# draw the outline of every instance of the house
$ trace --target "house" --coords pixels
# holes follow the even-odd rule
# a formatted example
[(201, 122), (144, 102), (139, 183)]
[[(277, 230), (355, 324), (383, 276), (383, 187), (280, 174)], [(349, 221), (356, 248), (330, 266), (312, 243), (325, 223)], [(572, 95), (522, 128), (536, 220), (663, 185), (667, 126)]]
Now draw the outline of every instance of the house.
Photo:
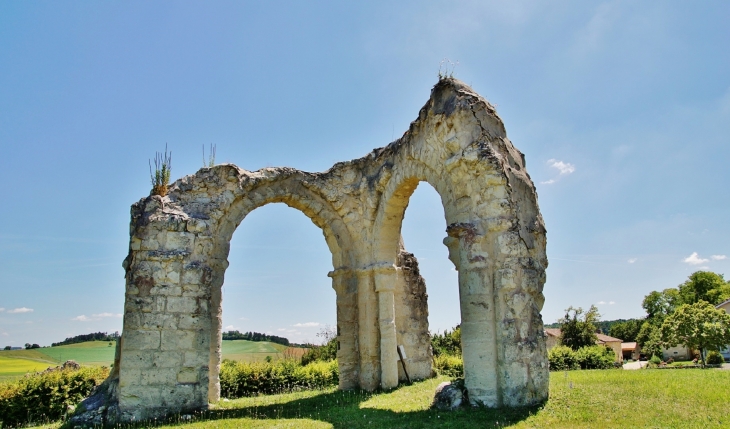
[(625, 360), (630, 359), (635, 360), (639, 360), (640, 356), (641, 348), (637, 342), (623, 342), (621, 344), (623, 359)]
[[(603, 345), (609, 347), (613, 350), (616, 357), (616, 362), (623, 363), (622, 340), (598, 333), (596, 344), (599, 345)], [(546, 341), (546, 346), (548, 350), (560, 344), (561, 334), (561, 330), (557, 328), (545, 328), (544, 333)]]
[[(716, 309), (722, 309), (726, 311), (728, 313), (730, 313), (730, 299), (716, 305)], [(726, 361), (730, 360), (730, 345), (729, 345), (720, 351), (721, 355), (723, 356)]]

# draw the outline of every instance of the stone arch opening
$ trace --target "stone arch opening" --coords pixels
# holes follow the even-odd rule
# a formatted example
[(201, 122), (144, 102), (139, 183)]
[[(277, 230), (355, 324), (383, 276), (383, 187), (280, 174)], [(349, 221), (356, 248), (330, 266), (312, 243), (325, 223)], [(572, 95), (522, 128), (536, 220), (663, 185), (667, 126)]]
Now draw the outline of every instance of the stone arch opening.
[[(230, 249), (230, 243), (234, 233), (239, 226), (251, 212), (267, 205), (281, 203), (301, 213), (312, 221), (322, 232), (331, 255), (333, 270), (349, 262), (350, 255), (342, 249), (349, 247), (349, 233), (339, 216), (328, 208), (321, 196), (303, 187), (298, 180), (287, 179), (254, 187), (239, 198), (234, 199), (229, 206), (225, 216), (221, 219), (213, 254), (218, 255), (224, 263), (219, 264), (214, 270), (213, 276), (216, 280), (213, 285), (210, 300), (212, 319), (210, 334), (209, 380), (208, 397), (211, 402), (219, 401), (220, 397), (220, 382), (219, 377), (222, 358), (221, 338), (223, 325), (222, 314), (222, 288), (224, 283), (225, 271), (229, 267), (228, 256)], [(340, 347), (340, 351), (343, 356), (343, 362), (347, 362), (347, 355), (355, 355), (356, 343), (351, 343), (349, 349)], [(345, 379), (352, 376), (348, 374), (348, 368), (343, 366), (342, 371)]]

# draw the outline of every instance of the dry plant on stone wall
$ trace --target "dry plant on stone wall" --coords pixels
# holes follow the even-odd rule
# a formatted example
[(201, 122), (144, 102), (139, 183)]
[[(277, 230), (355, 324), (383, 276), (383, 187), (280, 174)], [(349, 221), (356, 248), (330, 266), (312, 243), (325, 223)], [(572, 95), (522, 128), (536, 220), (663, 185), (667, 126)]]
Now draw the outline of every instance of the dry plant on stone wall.
[(155, 166), (154, 174), (152, 170), (152, 164), (150, 161), (150, 173), (152, 186), (151, 195), (156, 195), (163, 196), (167, 195), (170, 178), (171, 168), (171, 151), (168, 155), (167, 145), (166, 145), (164, 154), (156, 151), (154, 162)]

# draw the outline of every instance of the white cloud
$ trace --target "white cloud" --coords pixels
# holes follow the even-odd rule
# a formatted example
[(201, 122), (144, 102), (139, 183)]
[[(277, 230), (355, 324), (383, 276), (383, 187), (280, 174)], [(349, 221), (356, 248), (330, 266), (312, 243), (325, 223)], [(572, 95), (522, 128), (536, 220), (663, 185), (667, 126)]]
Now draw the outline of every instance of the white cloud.
[(0, 335), (4, 336), (8, 336), (10, 335), (6, 332), (2, 332), (2, 334)]
[(321, 325), (320, 323), (316, 322), (308, 322), (304, 323), (298, 323), (291, 326), (298, 327), (317, 327)]
[(242, 320), (247, 321), (251, 319), (245, 317), (241, 317), (240, 320)]
[(8, 313), (12, 314), (25, 313), (33, 312), (34, 310), (30, 308), (22, 307), (18, 308), (17, 308), (10, 310), (8, 310)]
[(555, 180), (554, 179), (550, 179), (550, 180), (539, 182), (542, 184), (550, 184), (555, 183)]
[(632, 258), (627, 261), (630, 264), (635, 264), (633, 263), (637, 262), (638, 259), (636, 258)]
[(235, 327), (233, 325), (229, 325), (227, 326), (223, 329), (230, 330), (235, 330)]
[(615, 303), (614, 301), (610, 301), (608, 302), (604, 301), (600, 301), (596, 304), (601, 305), (614, 305)]
[(725, 255), (711, 255), (711, 259), (714, 260), (723, 260), (727, 259), (727, 256)]
[(607, 303), (604, 301), (600, 301), (596, 304), (601, 305), (603, 305)]
[(691, 255), (684, 259), (682, 261), (691, 265), (700, 265), (705, 263), (709, 261), (708, 259), (703, 259), (699, 257), (697, 252), (693, 252)]
[(97, 314), (93, 314), (89, 317), (85, 315), (81, 315), (73, 318), (70, 320), (75, 321), (87, 322), (90, 321), (98, 321), (104, 318), (111, 318), (109, 317), (117, 318), (121, 318), (123, 314), (105, 313), (101, 313)]
[(575, 165), (554, 159), (547, 160), (548, 166), (558, 169), (560, 175), (566, 175), (575, 172)]
[(610, 301), (609, 304), (609, 305), (613, 305), (616, 303), (614, 301)]
[(5, 308), (1, 308), (0, 306), (0, 312), (6, 311), (5, 310)]

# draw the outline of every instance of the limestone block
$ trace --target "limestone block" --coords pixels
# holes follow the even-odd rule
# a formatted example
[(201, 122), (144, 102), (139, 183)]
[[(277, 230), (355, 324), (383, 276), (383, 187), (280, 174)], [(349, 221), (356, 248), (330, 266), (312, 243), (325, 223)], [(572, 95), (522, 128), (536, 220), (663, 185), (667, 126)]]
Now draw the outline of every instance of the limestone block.
[(197, 299), (190, 297), (167, 297), (167, 312), (174, 313), (183, 313), (190, 314), (195, 313), (199, 310), (198, 303)]
[(195, 350), (196, 346), (197, 335), (197, 331), (170, 330), (162, 331), (161, 341), (161, 345), (160, 349), (164, 351), (167, 350), (178, 350), (182, 351), (187, 350)]
[(126, 329), (123, 334), (124, 336), (124, 350), (156, 350), (160, 348), (161, 338), (160, 330), (136, 330)]
[(184, 352), (179, 351), (175, 350), (176, 351), (164, 351), (154, 352), (152, 356), (152, 361), (155, 367), (160, 368), (176, 368), (180, 367), (183, 363), (184, 359)]

